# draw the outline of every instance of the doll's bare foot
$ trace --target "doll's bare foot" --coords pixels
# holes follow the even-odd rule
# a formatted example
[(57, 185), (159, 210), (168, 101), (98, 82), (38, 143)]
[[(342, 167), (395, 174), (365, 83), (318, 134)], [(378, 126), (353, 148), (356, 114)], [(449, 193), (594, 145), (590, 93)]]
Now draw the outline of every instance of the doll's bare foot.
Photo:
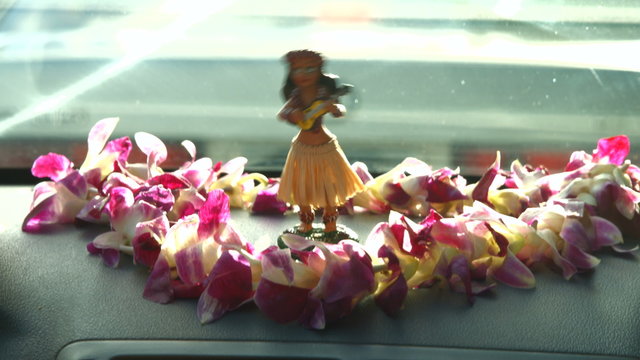
[(325, 210), (323, 217), (324, 229), (324, 233), (329, 233), (337, 231), (337, 223), (338, 213), (336, 208), (331, 208), (327, 207)]
[(315, 217), (314, 213), (310, 207), (305, 206), (300, 209), (299, 213), (300, 223), (298, 226), (298, 231), (304, 233), (310, 232), (313, 227), (313, 221)]
[(313, 229), (312, 224), (308, 224), (302, 223), (300, 224), (299, 224), (297, 228), (300, 233), (307, 233), (311, 231)]

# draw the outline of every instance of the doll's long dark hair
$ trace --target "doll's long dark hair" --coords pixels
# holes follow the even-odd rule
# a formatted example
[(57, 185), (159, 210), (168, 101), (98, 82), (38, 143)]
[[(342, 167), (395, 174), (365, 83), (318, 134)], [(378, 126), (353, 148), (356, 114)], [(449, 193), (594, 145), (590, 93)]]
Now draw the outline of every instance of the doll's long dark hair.
[[(291, 78), (290, 66), (293, 61), (298, 58), (311, 58), (317, 61), (322, 72), (322, 65), (324, 64), (324, 60), (321, 54), (311, 50), (306, 49), (304, 50), (294, 50), (287, 53), (284, 57), (284, 59), (289, 66), (289, 71), (286, 78), (282, 91), (285, 101), (289, 99), (292, 92), (296, 87)], [(336, 90), (337, 86), (336, 84), (337, 76), (332, 74), (326, 74), (321, 72), (320, 76), (318, 80), (318, 85), (327, 88), (329, 95), (333, 94)]]
[[(318, 85), (325, 87), (328, 91), (328, 95), (334, 94), (337, 88), (337, 82), (338, 76), (333, 74), (329, 74), (321, 73), (318, 81)], [(290, 98), (291, 94), (296, 87), (292, 80), (289, 72), (285, 81), (285, 83), (282, 89), (282, 94), (287, 101)]]

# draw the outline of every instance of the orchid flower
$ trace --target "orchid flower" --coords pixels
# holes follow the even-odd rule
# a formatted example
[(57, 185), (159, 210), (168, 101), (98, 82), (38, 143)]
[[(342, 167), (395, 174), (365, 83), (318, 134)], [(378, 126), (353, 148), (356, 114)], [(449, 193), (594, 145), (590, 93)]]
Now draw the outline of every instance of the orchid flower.
[(505, 180), (504, 176), (500, 175), (500, 167), (501, 157), (500, 152), (497, 152), (495, 161), (482, 176), (478, 183), (474, 186), (470, 197), (475, 201), (479, 201), (488, 205), (493, 206), (489, 201), (489, 192), (503, 185)]
[[(88, 192), (87, 184), (85, 180), (78, 171), (74, 170), (61, 179), (57, 182), (42, 182), (35, 187), (33, 199), (29, 213), (26, 216), (22, 225), (22, 230), (26, 232), (38, 232), (44, 230), (50, 225), (57, 224), (71, 223), (84, 207), (87, 203), (86, 197)], [(61, 174), (58, 171), (56, 176)]]
[(249, 263), (243, 255), (236, 251), (224, 251), (217, 261), (207, 279), (207, 286), (202, 293), (198, 301), (197, 310), (197, 316), (203, 324), (217, 320), (227, 312), (231, 311), (252, 300), (254, 292), (252, 284), (252, 276), (251, 267)]
[(299, 261), (292, 260), (290, 249), (269, 251), (261, 256), (261, 276), (255, 292), (254, 301), (258, 307), (266, 316), (279, 323), (288, 323), (300, 319), (307, 305), (307, 301), (311, 291), (319, 283), (320, 275), (307, 265)]
[(52, 153), (40, 156), (35, 160), (31, 170), (31, 172), (35, 177), (42, 178), (49, 178), (53, 181), (56, 182), (63, 179), (73, 171), (73, 163), (68, 158), (63, 155)]
[(593, 152), (593, 161), (600, 163), (607, 163), (619, 165), (622, 165), (626, 158), (630, 150), (630, 143), (628, 137), (623, 135), (600, 139), (597, 144), (597, 148)]
[(402, 188), (398, 181), (408, 176), (404, 174), (422, 175), (430, 173), (432, 169), (430, 166), (419, 160), (414, 158), (406, 158), (398, 165), (386, 173), (381, 175), (367, 183), (365, 191), (369, 193), (371, 197), (395, 209), (402, 210), (407, 206), (410, 201), (410, 197)]
[(376, 196), (374, 177), (370, 174), (366, 164), (359, 162), (355, 162), (352, 166), (352, 168), (359, 177), (365, 186), (365, 190), (358, 193), (351, 199), (350, 199), (346, 205), (352, 214), (354, 213), (356, 208), (379, 214), (388, 213), (390, 209), (390, 206), (378, 196)]
[[(141, 244), (151, 245), (150, 241), (155, 238), (163, 237), (169, 226), (165, 213), (155, 206), (143, 200), (136, 201), (131, 190), (124, 187), (116, 187), (110, 190), (109, 200), (104, 209), (109, 215), (111, 221), (112, 231), (97, 236), (88, 247), (89, 252), (94, 254), (99, 250), (111, 249), (125, 252), (134, 255), (135, 248), (142, 251)], [(105, 264), (112, 267), (117, 266), (119, 259), (112, 251), (105, 252), (101, 251)], [(140, 254), (134, 258), (140, 261), (144, 258), (143, 262), (149, 265), (150, 260)]]
[(224, 247), (238, 249), (251, 252), (252, 247), (233, 227), (229, 222), (230, 216), (229, 197), (220, 189), (211, 191), (197, 213), (182, 218), (169, 228), (164, 237), (160, 253), (145, 287), (144, 297), (155, 302), (168, 302), (176, 296), (176, 288), (180, 288), (186, 294), (197, 297), (211, 285), (211, 273), (217, 266), (219, 260), (225, 252)]
[(367, 180), (365, 191), (354, 197), (353, 205), (362, 207), (378, 213), (386, 212), (390, 209), (410, 215), (423, 216), (429, 213), (430, 209), (435, 208), (444, 213), (454, 212), (457, 207), (466, 197), (462, 192), (462, 188), (466, 185), (466, 181), (457, 172), (446, 168), (435, 171), (428, 165), (421, 161), (413, 158), (406, 158), (405, 160), (388, 172), (372, 180), (365, 166), (355, 164), (356, 171), (363, 180)]
[(254, 213), (260, 213), (265, 214), (269, 213), (274, 214), (283, 214), (290, 208), (287, 204), (276, 197), (279, 189), (279, 181), (272, 179), (268, 179), (268, 185), (263, 189), (258, 191), (252, 203), (251, 210)]
[(409, 288), (400, 266), (400, 261), (393, 251), (387, 246), (381, 246), (378, 252), (378, 257), (387, 259), (387, 270), (375, 273), (376, 281), (378, 285), (374, 295), (375, 302), (383, 311), (389, 315), (395, 315), (401, 308), (408, 293)]
[(539, 234), (549, 243), (557, 248), (561, 255), (577, 269), (590, 269), (598, 265), (599, 259), (589, 254), (605, 246), (615, 246), (622, 243), (623, 239), (620, 230), (611, 222), (601, 217), (571, 212), (560, 205), (556, 204), (543, 208), (533, 208), (526, 211), (519, 217), (526, 223), (534, 225)]
[(136, 143), (140, 149), (147, 157), (147, 174), (146, 178), (151, 178), (162, 174), (163, 172), (159, 165), (166, 160), (168, 155), (166, 146), (160, 139), (153, 135), (145, 132), (139, 132), (134, 135)]
[[(269, 181), (264, 175), (258, 173), (244, 174), (244, 167), (247, 163), (247, 159), (243, 157), (238, 157), (224, 164), (218, 171), (214, 173), (215, 178), (209, 186), (209, 191), (216, 189), (223, 189), (229, 196), (231, 206), (239, 208), (250, 208), (259, 191), (265, 189)], [(259, 185), (255, 186), (253, 182), (258, 182)]]
[(114, 164), (121, 168), (125, 167), (127, 159), (132, 149), (131, 141), (126, 137), (106, 142), (114, 130), (119, 120), (118, 118), (107, 118), (97, 122), (92, 128), (87, 139), (88, 147), (85, 159), (79, 170), (84, 174), (88, 182), (97, 187), (104, 178), (115, 170)]
[(297, 321), (304, 326), (315, 329), (322, 329), (329, 323), (348, 315), (361, 300), (375, 290), (374, 274), (370, 257), (358, 243), (349, 240), (345, 240), (334, 246), (320, 242), (309, 240), (293, 234), (287, 234), (282, 236), (286, 245), (292, 249), (299, 251), (304, 251), (310, 247), (314, 246), (318, 248), (324, 258), (324, 267), (317, 284), (309, 293), (306, 304)]

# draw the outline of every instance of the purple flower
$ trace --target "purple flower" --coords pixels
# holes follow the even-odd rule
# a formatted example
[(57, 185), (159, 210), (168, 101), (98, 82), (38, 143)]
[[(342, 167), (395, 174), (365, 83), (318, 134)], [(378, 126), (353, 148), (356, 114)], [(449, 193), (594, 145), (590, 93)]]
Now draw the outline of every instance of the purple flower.
[(34, 162), (31, 171), (34, 177), (43, 178), (47, 177), (56, 182), (66, 177), (73, 169), (73, 164), (66, 156), (52, 153), (38, 157)]
[(630, 150), (630, 143), (628, 137), (623, 135), (600, 139), (597, 145), (597, 149), (593, 153), (593, 161), (601, 163), (609, 163), (618, 165), (622, 165)]
[(300, 319), (306, 307), (311, 289), (316, 286), (320, 276), (305, 264), (292, 260), (290, 249), (280, 250), (270, 251), (263, 254), (261, 259), (262, 271), (261, 277), (256, 290), (254, 301), (258, 307), (266, 316), (279, 323), (288, 323)]
[(272, 214), (282, 214), (289, 209), (287, 204), (277, 198), (277, 194), (279, 189), (279, 182), (274, 179), (269, 179), (268, 186), (264, 189), (259, 191), (256, 196), (252, 206), (251, 211), (255, 213)]
[(378, 286), (374, 296), (375, 302), (385, 313), (391, 316), (400, 311), (409, 290), (406, 279), (405, 279), (400, 266), (400, 261), (391, 248), (387, 246), (381, 246), (378, 252), (378, 257), (387, 259), (387, 271), (376, 274)]
[(319, 242), (311, 241), (295, 235), (289, 234), (282, 237), (290, 248), (301, 251), (311, 246), (316, 246), (321, 252), (324, 257), (325, 265), (317, 285), (310, 291), (305, 308), (298, 320), (304, 326), (316, 329), (322, 329), (329, 323), (348, 315), (361, 300), (375, 290), (375, 284), (371, 258), (358, 243), (347, 240), (333, 246)]
[(251, 267), (247, 260), (239, 253), (235, 251), (225, 251), (219, 258), (207, 279), (207, 285), (200, 297), (197, 306), (197, 316), (202, 324), (214, 321), (218, 319), (228, 312), (236, 309), (245, 303), (251, 301), (254, 293), (252, 282), (252, 276)]
[(87, 184), (79, 172), (74, 171), (58, 182), (43, 182), (36, 185), (30, 210), (23, 221), (22, 230), (26, 232), (38, 232), (44, 230), (51, 225), (69, 223), (73, 222), (75, 218), (86, 205)]

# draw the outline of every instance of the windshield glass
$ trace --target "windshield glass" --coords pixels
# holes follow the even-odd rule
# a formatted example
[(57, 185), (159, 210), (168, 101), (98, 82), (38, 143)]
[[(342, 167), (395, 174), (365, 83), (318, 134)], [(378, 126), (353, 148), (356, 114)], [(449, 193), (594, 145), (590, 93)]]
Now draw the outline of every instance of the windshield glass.
[(296, 129), (275, 118), (284, 101), (280, 92), (288, 70), (281, 57), (289, 50), (310, 48), (322, 52), (326, 58), (325, 71), (339, 75), (341, 83), (353, 84), (353, 91), (340, 99), (349, 112), (341, 119), (326, 118), (325, 125), (335, 133), (350, 161), (364, 161), (372, 173), (383, 173), (410, 155), (437, 167), (459, 167), (464, 175), (479, 175), (494, 159), (500, 149), (504, 167), (515, 159), (561, 171), (572, 151), (592, 149), (597, 139), (625, 133), (632, 140), (631, 162), (638, 162), (640, 91), (640, 19), (637, 2), (618, 0), (594, 1), (571, 0), (397, 1), (199, 1), (195, 0), (135, 1), (8, 1), (0, 2), (0, 149), (0, 168), (29, 168), (38, 155), (49, 152), (63, 153), (78, 165), (86, 154), (86, 135), (95, 122), (108, 116), (121, 118), (115, 136), (130, 136), (139, 131), (150, 132), (165, 141), (171, 154), (167, 167), (182, 162), (187, 155), (179, 144), (187, 138), (195, 143), (201, 155), (223, 160), (245, 155), (250, 170), (278, 172), (282, 167)]

